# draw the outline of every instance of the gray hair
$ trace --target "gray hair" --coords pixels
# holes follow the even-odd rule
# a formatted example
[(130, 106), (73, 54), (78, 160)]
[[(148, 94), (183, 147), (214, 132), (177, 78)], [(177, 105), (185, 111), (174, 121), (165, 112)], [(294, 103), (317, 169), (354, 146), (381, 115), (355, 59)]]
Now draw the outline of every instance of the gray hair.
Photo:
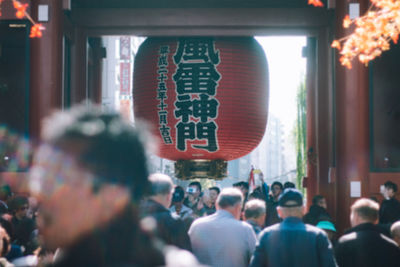
[(393, 238), (397, 236), (399, 239), (400, 237), (400, 220), (398, 221), (397, 221), (394, 223), (392, 225), (390, 231), (391, 229), (391, 234)]
[(219, 195), (216, 202), (217, 202), (218, 206), (223, 209), (225, 208), (232, 207), (240, 203), (240, 205), (243, 201), (243, 195), (241, 191), (239, 189), (231, 187), (232, 188), (226, 188), (222, 190), (222, 191)]
[(149, 176), (149, 180), (151, 184), (151, 187), (150, 196), (163, 195), (171, 193), (172, 190), (174, 185), (173, 184), (172, 179), (168, 176), (164, 174), (160, 173), (154, 173)]
[(351, 212), (356, 213), (363, 219), (368, 221), (369, 222), (373, 222), (377, 220), (379, 215), (379, 204), (374, 201), (371, 200), (366, 198), (362, 198), (358, 200), (351, 206)]
[(256, 219), (257, 218), (258, 218), (266, 213), (266, 205), (264, 201), (258, 199), (254, 199), (249, 201), (245, 204), (244, 213), (244, 214), (247, 219), (252, 218)]

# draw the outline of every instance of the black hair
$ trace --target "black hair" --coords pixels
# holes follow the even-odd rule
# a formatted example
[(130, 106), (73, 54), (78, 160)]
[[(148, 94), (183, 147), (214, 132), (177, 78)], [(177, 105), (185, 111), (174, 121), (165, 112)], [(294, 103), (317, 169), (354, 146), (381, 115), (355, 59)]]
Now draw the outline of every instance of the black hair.
[(213, 190), (217, 192), (217, 194), (220, 194), (220, 189), (218, 187), (214, 186), (215, 187), (210, 187), (209, 190)]
[(281, 182), (277, 181), (276, 181), (272, 183), (271, 188), (271, 189), (276, 185), (278, 185), (279, 186), (281, 190), (283, 190), (283, 186)]
[(197, 186), (197, 187), (201, 193), (202, 190), (202, 187), (200, 183), (201, 182), (195, 181), (191, 182), (189, 185), (189, 187), (192, 186)]
[(20, 195), (16, 195), (8, 200), (7, 205), (8, 203), (9, 212), (10, 210), (13, 214), (18, 211), (18, 209), (25, 205), (29, 205), (29, 200), (26, 196)]
[(296, 188), (295, 184), (291, 182), (288, 181), (284, 183), (283, 187), (284, 189), (289, 188)]
[(315, 195), (312, 200), (312, 204), (314, 205), (318, 205), (318, 202), (323, 199), (325, 199), (325, 197), (321, 195)]
[(185, 193), (183, 188), (180, 186), (176, 186), (173, 193), (172, 202), (181, 202), (184, 198)]
[(248, 182), (240, 181), (241, 182), (237, 182), (232, 185), (234, 187), (243, 187), (247, 189), (248, 191), (249, 187), (249, 183)]
[(389, 189), (391, 189), (394, 191), (392, 192), (397, 192), (398, 186), (397, 188), (397, 184), (396, 184), (391, 181), (386, 181), (388, 182), (385, 182), (384, 186)]
[[(65, 112), (59, 112), (52, 116), (47, 120), (42, 134), (45, 141), (76, 157), (76, 160), (96, 176), (95, 182), (101, 185), (103, 183), (111, 183), (122, 184), (130, 189), (133, 200), (139, 200), (149, 189), (147, 158), (144, 144), (143, 136), (146, 136), (143, 132), (144, 125), (140, 125), (135, 127), (125, 120), (118, 113), (104, 112), (97, 108), (88, 109), (87, 107), (79, 106)], [(81, 147), (77, 153), (74, 148)]]

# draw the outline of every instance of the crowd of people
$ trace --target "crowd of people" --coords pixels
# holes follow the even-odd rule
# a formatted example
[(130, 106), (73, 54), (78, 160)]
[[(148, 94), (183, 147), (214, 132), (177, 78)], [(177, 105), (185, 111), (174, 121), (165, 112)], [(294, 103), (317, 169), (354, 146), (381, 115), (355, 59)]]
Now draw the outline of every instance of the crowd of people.
[(396, 199), (397, 185), (389, 180), (384, 186), (384, 201), (379, 205), (376, 200), (363, 198), (357, 200), (351, 207), (350, 221), (352, 228), (339, 238), (332, 218), (328, 212), (326, 199), (320, 195), (314, 196), (310, 209), (306, 213), (302, 193), (290, 182), (283, 184), (277, 181), (268, 186), (260, 175), (261, 185), (253, 189), (244, 181), (236, 183), (228, 188), (211, 187), (204, 189), (199, 181), (192, 181), (186, 188), (175, 185), (169, 176), (159, 173), (149, 174), (147, 166), (148, 143), (152, 142), (143, 125), (132, 126), (117, 114), (108, 113), (92, 108), (77, 107), (65, 112), (56, 113), (45, 121), (42, 134), (43, 142), (36, 150), (29, 177), (30, 192), (16, 193), (7, 185), (0, 186), (0, 266), (108, 267), (143, 266), (213, 266), (217, 267), (298, 266), (400, 266), (400, 202)]

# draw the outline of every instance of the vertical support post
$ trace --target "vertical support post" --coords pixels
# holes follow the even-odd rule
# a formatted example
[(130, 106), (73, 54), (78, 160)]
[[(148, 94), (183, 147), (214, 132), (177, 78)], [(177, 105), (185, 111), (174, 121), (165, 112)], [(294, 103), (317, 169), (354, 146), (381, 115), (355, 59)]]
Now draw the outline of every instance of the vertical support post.
[(310, 206), (312, 198), (317, 192), (318, 187), (317, 170), (318, 161), (317, 154), (316, 129), (316, 68), (316, 39), (311, 37), (307, 38), (307, 54), (306, 81), (306, 101), (307, 105), (306, 116), (306, 135), (307, 170), (307, 205)]
[[(341, 65), (337, 59), (336, 66), (336, 113), (337, 123), (336, 127), (337, 147), (337, 206), (336, 215), (338, 227), (341, 233), (350, 226), (350, 207), (355, 199), (350, 196), (350, 183), (353, 181), (361, 181), (361, 186), (362, 196), (368, 196), (369, 156), (369, 103), (368, 80), (368, 69), (356, 60), (353, 63), (353, 68), (350, 70)], [(348, 14), (348, 1), (344, 0), (338, 0), (336, 14), (336, 38), (340, 38), (351, 33), (351, 29), (345, 31), (342, 27), (342, 22), (345, 15)], [(361, 10), (365, 11), (369, 2), (365, 0), (360, 0)]]
[(46, 29), (41, 38), (36, 38), (31, 40), (31, 69), (30, 116), (30, 135), (37, 138), (40, 134), (41, 120), (53, 110), (57, 108), (61, 108), (62, 103), (62, 46), (63, 26), (62, 2), (58, 0), (31, 0), (31, 9), (33, 18), (37, 20), (38, 12), (38, 8), (39, 4), (44, 4), (49, 6), (49, 21), (41, 23)]

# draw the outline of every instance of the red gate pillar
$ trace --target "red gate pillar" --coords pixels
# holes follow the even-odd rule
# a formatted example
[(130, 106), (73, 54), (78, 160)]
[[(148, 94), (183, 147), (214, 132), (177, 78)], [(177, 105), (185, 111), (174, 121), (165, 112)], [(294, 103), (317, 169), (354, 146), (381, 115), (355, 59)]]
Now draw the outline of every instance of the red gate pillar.
[(307, 178), (306, 182), (307, 194), (307, 211), (312, 203), (312, 199), (318, 192), (317, 165), (317, 153), (316, 130), (316, 117), (317, 113), (316, 102), (316, 90), (317, 86), (316, 81), (316, 39), (309, 37), (307, 40), (307, 53), (306, 88), (307, 92), (306, 97), (306, 103), (307, 108), (306, 113), (307, 118), (306, 119), (306, 144), (307, 172)]
[[(358, 60), (354, 60), (352, 69), (350, 70), (341, 65), (337, 59), (336, 66), (336, 147), (337, 151), (336, 155), (337, 177), (337, 194), (336, 198), (337, 206), (336, 212), (337, 224), (340, 233), (350, 226), (350, 207), (357, 198), (351, 197), (351, 182), (361, 182), (361, 196), (368, 196), (369, 156), (369, 112), (368, 69), (362, 64)], [(343, 17), (348, 13), (349, 2), (346, 0), (338, 0), (336, 6), (336, 40), (351, 33), (352, 29), (348, 30), (344, 30), (342, 26)], [(362, 15), (367, 8), (368, 1), (364, 0), (360, 0), (361, 8), (360, 8)]]
[(63, 34), (62, 21), (63, 17), (61, 0), (31, 0), (31, 10), (33, 18), (37, 21), (38, 5), (49, 5), (48, 22), (41, 22), (45, 28), (42, 38), (31, 39), (30, 86), (30, 134), (34, 137), (38, 137), (40, 133), (41, 120), (46, 116), (54, 109), (61, 108), (62, 104), (62, 40)]

